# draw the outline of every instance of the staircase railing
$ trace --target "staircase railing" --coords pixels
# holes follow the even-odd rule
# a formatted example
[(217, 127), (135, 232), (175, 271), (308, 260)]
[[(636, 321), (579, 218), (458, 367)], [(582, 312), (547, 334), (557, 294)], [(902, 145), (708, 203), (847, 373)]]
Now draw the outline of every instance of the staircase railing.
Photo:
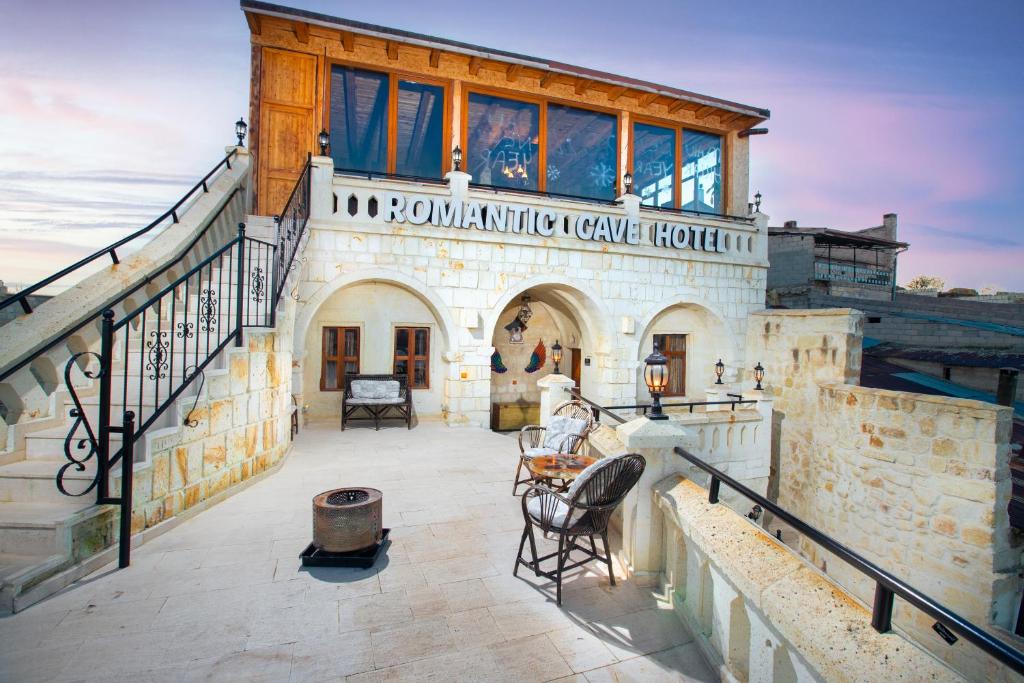
[(308, 155), (300, 176), (280, 216), (274, 216), (277, 227), (277, 259), (274, 265), (274, 276), (275, 288), (273, 294), (273, 310), (282, 297), (288, 274), (293, 267), (310, 215), (311, 191), (311, 155)]
[(237, 149), (233, 149), (222, 159), (201, 179), (191, 188), (170, 208), (153, 221), (144, 227), (63, 269), (1, 301), (0, 302), (0, 311), (14, 304), (20, 304), (24, 314), (33, 313), (29, 297), (32, 295), (101, 258), (109, 256), (114, 264), (119, 264), (117, 249), (150, 232), (169, 218), (175, 223), (179, 222), (178, 211), (201, 187), (204, 193), (209, 191), (208, 184), (213, 175), (222, 167), (231, 168), (231, 160), (237, 153)]

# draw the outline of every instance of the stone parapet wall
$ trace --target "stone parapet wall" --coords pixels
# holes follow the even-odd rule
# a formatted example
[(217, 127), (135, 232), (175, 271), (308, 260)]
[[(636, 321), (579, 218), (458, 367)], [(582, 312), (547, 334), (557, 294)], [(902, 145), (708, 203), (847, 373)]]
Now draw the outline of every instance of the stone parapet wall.
[(871, 613), (852, 599), (843, 589), (793, 554), (791, 550), (726, 506), (709, 504), (705, 489), (676, 475), (661, 480), (653, 491), (664, 539), (664, 586), (679, 617), (690, 626), (707, 660), (717, 665), (723, 681), (959, 681), (966, 680), (897, 633), (879, 634), (871, 626)]

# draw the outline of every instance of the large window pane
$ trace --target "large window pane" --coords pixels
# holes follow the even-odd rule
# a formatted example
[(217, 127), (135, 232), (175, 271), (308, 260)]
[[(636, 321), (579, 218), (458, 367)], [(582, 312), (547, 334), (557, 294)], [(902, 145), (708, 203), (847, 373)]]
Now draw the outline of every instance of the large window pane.
[(386, 172), (388, 136), (387, 114), (388, 108), (388, 75), (380, 73), (333, 65), (331, 74), (330, 129), (331, 154), (337, 168), (363, 171)]
[(722, 190), (722, 140), (720, 136), (688, 130), (683, 130), (682, 197), (682, 209), (719, 214), (723, 213)]
[(444, 94), (443, 87), (399, 80), (397, 110), (397, 155), (396, 170), (398, 174), (437, 178), (441, 176), (443, 144)]
[(511, 188), (538, 189), (539, 105), (471, 92), (468, 99), (468, 132), (465, 155), (467, 169), (476, 183)]
[(655, 334), (654, 340), (662, 354), (666, 356), (669, 376), (668, 383), (664, 396), (685, 396), (686, 376), (686, 335), (680, 334)]
[(650, 125), (637, 123), (634, 128), (633, 174), (634, 180), (634, 192), (640, 196), (644, 205), (663, 207), (672, 207), (674, 199), (675, 139), (675, 130)]
[(617, 143), (616, 116), (562, 105), (549, 104), (547, 109), (546, 168), (547, 190), (551, 192), (600, 199), (615, 199), (617, 187)]

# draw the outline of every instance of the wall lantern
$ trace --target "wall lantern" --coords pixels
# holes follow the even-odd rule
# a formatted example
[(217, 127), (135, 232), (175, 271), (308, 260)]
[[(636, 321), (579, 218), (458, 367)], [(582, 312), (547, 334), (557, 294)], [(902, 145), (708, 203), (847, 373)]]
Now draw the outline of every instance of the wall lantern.
[(452, 152), (452, 160), (454, 169), (457, 173), (461, 170), (462, 156), (462, 151), (460, 146), (456, 146)]
[(554, 374), (560, 374), (559, 365), (563, 356), (563, 348), (557, 339), (551, 348), (554, 365)]
[(632, 187), (633, 183), (633, 178), (631, 172), (626, 172), (623, 177), (622, 182), (623, 182), (624, 194), (631, 194)]
[(329, 133), (323, 128), (318, 135), (318, 142), (320, 149), (320, 156), (326, 156), (330, 141)]
[(669, 374), (667, 362), (667, 358), (659, 352), (658, 345), (654, 342), (653, 351), (645, 360), (644, 379), (653, 400), (648, 418), (652, 420), (667, 420), (668, 416), (663, 413), (660, 401), (660, 397), (667, 387)]
[(235, 125), (235, 133), (238, 139), (238, 145), (239, 147), (243, 146), (243, 141), (246, 135), (247, 129), (247, 125), (241, 116)]
[(764, 376), (764, 368), (759, 362), (754, 368), (754, 378), (756, 383), (755, 390), (763, 390), (762, 383)]
[(762, 196), (759, 191), (754, 195), (755, 203), (754, 201), (755, 211), (759, 212), (761, 203)]
[(715, 365), (716, 382), (714, 384), (719, 385), (723, 384), (722, 379), (723, 374), (725, 369), (725, 365), (720, 358)]

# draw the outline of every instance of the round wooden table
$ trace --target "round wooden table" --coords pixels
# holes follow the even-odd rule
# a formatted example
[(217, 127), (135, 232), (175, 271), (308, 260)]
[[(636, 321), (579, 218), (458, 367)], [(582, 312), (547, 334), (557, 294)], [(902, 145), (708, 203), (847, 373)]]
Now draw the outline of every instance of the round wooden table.
[(594, 463), (597, 459), (589, 456), (564, 453), (560, 453), (551, 455), (539, 456), (526, 460), (526, 464), (534, 479), (540, 481), (544, 481), (550, 485), (555, 479), (563, 481), (558, 490), (565, 490), (571, 482), (588, 466)]

